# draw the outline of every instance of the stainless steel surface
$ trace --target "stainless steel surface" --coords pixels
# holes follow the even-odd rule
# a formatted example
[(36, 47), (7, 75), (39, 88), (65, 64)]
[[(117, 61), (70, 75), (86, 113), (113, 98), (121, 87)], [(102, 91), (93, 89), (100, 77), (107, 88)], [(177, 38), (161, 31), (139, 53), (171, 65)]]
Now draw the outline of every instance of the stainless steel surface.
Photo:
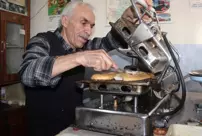
[(109, 72), (110, 71), (115, 72), (121, 72), (119, 73), (124, 72), (124, 70), (120, 68), (114, 69), (116, 68), (110, 68)]
[(100, 107), (102, 110), (103, 106), (103, 97), (104, 97), (101, 93), (100, 98)]
[[(145, 2), (141, 0), (131, 0), (132, 6), (134, 10), (137, 17), (137, 21), (139, 21), (134, 25), (133, 23), (133, 25), (126, 21), (122, 19), (117, 20), (115, 23), (110, 23), (112, 27), (123, 40), (128, 44), (128, 48), (129, 48), (138, 55), (139, 59), (145, 64), (148, 69), (154, 73), (162, 72), (165, 68), (165, 66), (169, 65), (171, 60), (172, 60), (171, 56), (165, 44), (160, 27), (158, 23), (158, 19), (154, 10), (152, 14), (149, 14), (153, 11), (149, 11), (146, 9), (144, 9), (144, 13), (141, 16), (137, 6), (136, 7), (136, 3), (142, 4), (144, 8), (145, 6)], [(152, 18), (149, 22), (144, 20), (142, 16), (145, 14)], [(155, 22), (154, 24), (154, 20), (156, 21), (157, 19), (157, 23)]]
[(164, 98), (159, 101), (156, 105), (148, 114), (150, 116), (164, 103), (170, 96), (168, 93)]
[[(147, 81), (130, 82), (114, 81), (93, 81), (82, 81), (78, 83), (88, 83), (90, 90), (88, 91), (97, 92), (101, 93), (99, 101), (96, 102), (92, 100), (84, 105), (84, 107), (77, 107), (76, 112), (76, 124), (79, 128), (106, 133), (123, 135), (127, 134), (136, 135), (141, 135), (146, 136), (150, 134), (151, 126), (150, 116), (168, 99), (163, 99), (154, 105), (150, 107), (144, 107), (149, 104), (144, 101), (144, 105), (138, 101), (140, 97), (145, 95), (149, 95), (152, 91), (153, 82), (151, 80)], [(113, 90), (112, 88), (120, 87), (119, 85), (125, 86), (127, 85), (131, 85), (136, 87), (135, 92), (140, 95), (134, 95), (134, 93), (130, 93), (130, 94), (126, 92), (118, 93), (116, 88)], [(121, 98), (117, 100), (118, 106), (114, 106), (114, 99), (104, 100), (102, 95), (108, 95), (112, 94), (114, 98)], [(124, 102), (122, 96), (133, 96), (134, 100), (132, 102)], [(106, 82), (106, 88), (99, 88), (99, 86), (104, 84)], [(150, 103), (152, 103), (149, 99), (144, 99)], [(85, 85), (79, 85), (83, 87)], [(115, 91), (115, 93), (111, 92)]]
[(129, 40), (128, 43), (132, 45), (132, 48), (134, 48), (133, 44), (134, 45), (137, 45), (143, 42), (144, 41), (151, 39), (154, 35), (153, 34), (149, 27), (144, 23), (142, 23), (138, 25), (135, 30), (131, 35)]
[(138, 97), (135, 96), (134, 99), (134, 112), (137, 113), (138, 111), (137, 112), (138, 106)]
[(109, 81), (100, 81), (84, 80), (86, 81), (81, 81), (77, 82), (77, 86), (81, 88), (85, 87), (86, 86), (88, 87), (88, 91), (104, 94), (109, 94), (126, 95), (130, 95), (137, 96), (142, 95), (146, 93), (151, 90), (151, 85), (150, 87), (151, 81), (152, 80), (146, 80), (131, 82), (117, 81), (113, 80)]
[(147, 115), (143, 114), (137, 114), (133, 113), (116, 111), (99, 109), (87, 108), (81, 107), (77, 107), (76, 110), (76, 124), (77, 124), (79, 128), (106, 133), (120, 135), (129, 135), (129, 134), (133, 136), (149, 136), (151, 133), (151, 123)]
[(130, 0), (133, 6), (136, 13), (138, 19), (141, 24), (142, 20), (139, 12), (137, 11), (139, 11), (137, 6), (135, 6), (137, 1), (138, 0), (133, 1), (135, 0)]
[(140, 60), (154, 73), (162, 72), (166, 65), (170, 64), (171, 58), (171, 57), (165, 46), (165, 44), (161, 36), (161, 32), (159, 32), (158, 26), (152, 25), (151, 26), (147, 24), (143, 23), (140, 24), (132, 27), (130, 24), (128, 24), (121, 19), (114, 23), (111, 23), (112, 26), (120, 36), (121, 36), (131, 49), (134, 52), (138, 55)]

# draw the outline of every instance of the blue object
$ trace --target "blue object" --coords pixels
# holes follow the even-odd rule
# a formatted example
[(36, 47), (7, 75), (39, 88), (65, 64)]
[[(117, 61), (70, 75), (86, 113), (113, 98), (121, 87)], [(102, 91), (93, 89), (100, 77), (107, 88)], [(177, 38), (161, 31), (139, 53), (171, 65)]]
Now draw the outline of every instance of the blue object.
[(202, 76), (196, 76), (190, 75), (190, 79), (194, 81), (201, 82), (202, 82)]

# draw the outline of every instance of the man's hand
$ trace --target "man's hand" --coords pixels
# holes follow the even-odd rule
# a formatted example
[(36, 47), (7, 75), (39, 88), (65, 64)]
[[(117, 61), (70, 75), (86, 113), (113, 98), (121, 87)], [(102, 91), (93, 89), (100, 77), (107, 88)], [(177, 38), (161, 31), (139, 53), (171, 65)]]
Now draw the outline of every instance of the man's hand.
[[(132, 8), (132, 6), (131, 6), (127, 8), (122, 15), (122, 19), (126, 20), (124, 21), (129, 21), (130, 23), (134, 23), (136, 21), (137, 17), (136, 14), (135, 16)], [(145, 0), (145, 2), (147, 3), (149, 10), (153, 5), (153, 4), (152, 0)], [(137, 6), (139, 10), (140, 13), (140, 9), (143, 7), (141, 5), (137, 4)], [(143, 18), (144, 20), (148, 20), (149, 19), (148, 16), (145, 15)]]
[(92, 51), (87, 51), (75, 53), (78, 55), (76, 55), (76, 59), (77, 63), (86, 67), (91, 67), (95, 69), (93, 70), (99, 71), (106, 70), (110, 70), (108, 69), (113, 68), (117, 69), (117, 65), (115, 63), (107, 53), (103, 50), (96, 50)]
[(153, 4), (153, 0), (145, 0), (147, 4), (149, 9), (152, 8)]

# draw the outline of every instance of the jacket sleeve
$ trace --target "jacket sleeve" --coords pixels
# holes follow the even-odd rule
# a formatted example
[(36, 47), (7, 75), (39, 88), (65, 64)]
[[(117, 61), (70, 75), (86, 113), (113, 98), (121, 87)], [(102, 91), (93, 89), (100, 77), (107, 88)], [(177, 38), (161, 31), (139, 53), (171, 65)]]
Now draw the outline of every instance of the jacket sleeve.
[(52, 71), (53, 66), (55, 59), (53, 56), (49, 56), (50, 46), (48, 42), (48, 41), (41, 37), (33, 37), (30, 41), (26, 48), (26, 51), (24, 55), (23, 56), (23, 61), (20, 67), (19, 73), (21, 80), (21, 82), (25, 85), (29, 87), (45, 86), (49, 86), (54, 87), (58, 82), (61, 78), (60, 76), (57, 76), (53, 78), (51, 77)]

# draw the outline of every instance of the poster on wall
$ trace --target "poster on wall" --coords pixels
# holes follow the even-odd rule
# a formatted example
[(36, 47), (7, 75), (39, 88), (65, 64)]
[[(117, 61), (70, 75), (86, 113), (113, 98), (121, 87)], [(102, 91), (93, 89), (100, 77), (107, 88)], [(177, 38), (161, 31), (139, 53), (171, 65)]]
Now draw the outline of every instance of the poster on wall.
[(131, 4), (130, 0), (107, 0), (107, 6), (106, 4), (107, 9), (106, 16), (106, 25), (109, 26), (109, 22), (116, 22), (116, 20), (118, 20), (121, 16), (125, 9), (129, 7)]
[[(131, 4), (130, 0), (107, 0), (107, 8), (106, 15), (107, 13), (106, 20), (107, 26), (109, 26), (109, 22), (116, 22), (121, 16), (125, 9), (129, 7)], [(170, 0), (153, 0), (153, 8), (156, 10), (158, 18), (160, 23), (166, 23), (171, 22), (170, 4)]]
[(170, 0), (153, 0), (153, 7), (156, 11), (157, 12), (157, 16), (159, 20), (160, 23), (167, 23), (171, 22), (171, 18), (170, 5)]
[(67, 4), (67, 3), (71, 1), (72, 0), (48, 0), (48, 14), (49, 18), (48, 25), (48, 30), (53, 31), (58, 27), (60, 22), (59, 23), (60, 19), (60, 15), (62, 12), (64, 8)]
[(202, 0), (189, 0), (190, 10), (195, 12), (202, 11)]
[(22, 14), (27, 15), (27, 12), (25, 0), (0, 0), (0, 9), (9, 11)]

